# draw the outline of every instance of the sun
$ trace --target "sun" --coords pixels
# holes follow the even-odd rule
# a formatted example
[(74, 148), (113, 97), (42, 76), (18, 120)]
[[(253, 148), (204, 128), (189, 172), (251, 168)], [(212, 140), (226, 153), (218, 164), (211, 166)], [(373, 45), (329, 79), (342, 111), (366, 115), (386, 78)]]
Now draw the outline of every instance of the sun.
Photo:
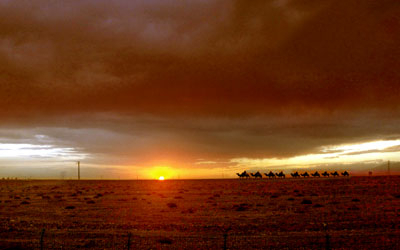
[(168, 180), (174, 177), (175, 176), (177, 176), (177, 171), (174, 169), (168, 166), (156, 166), (152, 168), (151, 168), (149, 172), (148, 173), (149, 178), (155, 180)]

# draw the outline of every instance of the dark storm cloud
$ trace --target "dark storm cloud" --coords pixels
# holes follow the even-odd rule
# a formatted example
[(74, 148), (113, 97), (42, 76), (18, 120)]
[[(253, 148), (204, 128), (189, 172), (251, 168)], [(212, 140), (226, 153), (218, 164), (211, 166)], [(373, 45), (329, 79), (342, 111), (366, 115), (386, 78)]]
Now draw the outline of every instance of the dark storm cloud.
[[(155, 157), (188, 161), (200, 158), (210, 159), (240, 157), (283, 157), (317, 151), (320, 146), (346, 142), (353, 142), (399, 136), (400, 132), (393, 116), (398, 115), (399, 108), (400, 52), (400, 6), (396, 0), (375, 1), (369, 0), (331, 1), (295, 0), (241, 1), (91, 1), (0, 1), (0, 110), (2, 127), (18, 130), (4, 139), (36, 141), (35, 134), (49, 135), (55, 144), (78, 147), (93, 154), (112, 155), (116, 158), (137, 156), (135, 162), (149, 161)], [(23, 133), (33, 133), (30, 137)]]
[(57, 113), (83, 111), (124, 111), (185, 114), (216, 114), (227, 113), (231, 115), (305, 109), (340, 109), (382, 106), (388, 108), (397, 105), (399, 56), (397, 42), (400, 38), (398, 14), (399, 8), (395, 1), (385, 1), (378, 5), (375, 1), (353, 1), (337, 3), (332, 1), (255, 1), (250, 4), (246, 1), (195, 1), (188, 4), (171, 1), (81, 1), (77, 2), (39, 1), (3, 2), (1, 8), (1, 38), (2, 90), (1, 102), (13, 111), (49, 111)]

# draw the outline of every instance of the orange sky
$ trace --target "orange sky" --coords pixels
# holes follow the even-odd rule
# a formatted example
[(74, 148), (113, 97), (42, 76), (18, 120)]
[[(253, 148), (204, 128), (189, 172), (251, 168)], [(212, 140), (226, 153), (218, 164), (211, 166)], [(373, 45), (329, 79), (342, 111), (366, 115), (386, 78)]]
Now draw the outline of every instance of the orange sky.
[[(21, 1), (0, 1), (0, 176), (69, 178), (74, 175), (74, 161), (81, 160), (86, 169), (86, 178), (138, 178), (153, 178), (151, 172), (160, 167), (171, 168), (171, 177), (212, 178), (230, 176), (243, 169), (290, 169), (299, 167), (368, 169), (387, 160), (398, 160), (399, 147), (389, 143), (400, 139), (399, 112), (400, 98), (400, 4), (395, 0), (350, 0), (346, 1), (284, 0), (251, 1), (199, 0), (184, 2), (175, 0), (101, 1)], [(350, 152), (344, 151), (333, 160), (322, 155), (326, 148), (339, 148), (343, 145), (361, 145), (378, 141), (388, 141), (388, 146)]]

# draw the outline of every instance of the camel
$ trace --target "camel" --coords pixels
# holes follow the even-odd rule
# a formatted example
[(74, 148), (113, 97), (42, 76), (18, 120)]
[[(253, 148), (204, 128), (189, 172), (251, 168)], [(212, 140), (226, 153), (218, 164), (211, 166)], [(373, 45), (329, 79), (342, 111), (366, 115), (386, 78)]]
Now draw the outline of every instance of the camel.
[(249, 178), (250, 176), (245, 170), (244, 172), (240, 173), (242, 174), (236, 173), (239, 177), (240, 179), (245, 178)]
[(265, 173), (263, 174), (269, 178), (275, 178), (275, 175), (271, 170), (268, 174)]
[(329, 177), (330, 174), (326, 171), (322, 173), (322, 176), (327, 177)]
[(279, 171), (281, 172), (274, 174), (279, 178), (284, 178), (287, 176), (282, 172), (284, 171)]
[(251, 173), (251, 176), (255, 177), (255, 179), (259, 178), (262, 179), (262, 176), (260, 172), (258, 170), (255, 174)]
[(321, 177), (318, 171), (316, 171), (317, 172), (310, 174), (314, 177)]
[(335, 172), (330, 174), (334, 177), (338, 177), (339, 175), (337, 171), (335, 171)]
[(298, 172), (296, 171), (295, 173), (291, 173), (291, 176), (294, 178), (299, 178), (300, 176)]
[(304, 178), (309, 177), (311, 176), (307, 173), (309, 172), (306, 172), (302, 174), (299, 174), (304, 177)]
[(343, 171), (345, 172), (341, 173), (342, 176), (347, 176), (348, 178), (349, 174), (347, 171)]

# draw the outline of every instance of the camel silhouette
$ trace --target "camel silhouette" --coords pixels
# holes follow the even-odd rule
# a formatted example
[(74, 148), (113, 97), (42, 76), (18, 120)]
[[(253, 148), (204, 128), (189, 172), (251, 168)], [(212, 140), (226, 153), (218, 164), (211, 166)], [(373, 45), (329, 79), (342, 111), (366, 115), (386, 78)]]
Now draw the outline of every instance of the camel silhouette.
[(269, 178), (275, 178), (276, 177), (274, 173), (271, 171), (267, 174), (265, 173), (263, 174)]
[(342, 176), (347, 176), (348, 178), (349, 174), (347, 171), (343, 171), (345, 172), (341, 173)]
[(249, 178), (250, 176), (245, 170), (244, 172), (240, 173), (242, 174), (236, 173), (239, 177), (240, 179), (245, 178)]
[(282, 172), (284, 171), (279, 171), (281, 172), (274, 174), (279, 178), (284, 178), (287, 176)]
[(330, 174), (326, 171), (322, 173), (322, 176), (327, 177), (329, 177)]
[(258, 170), (255, 174), (251, 173), (251, 176), (255, 177), (255, 179), (259, 178), (262, 179), (262, 176), (260, 172)]
[(294, 178), (299, 178), (300, 176), (298, 172), (296, 171), (295, 173), (291, 173), (291, 176)]
[(306, 172), (302, 174), (299, 174), (304, 177), (304, 178), (309, 177), (311, 176), (307, 173), (309, 172)]
[(314, 172), (316, 173), (312, 173), (310, 174), (314, 177), (321, 177), (318, 171)]
[(330, 174), (334, 177), (338, 177), (339, 175), (337, 171), (335, 171), (335, 172)]

